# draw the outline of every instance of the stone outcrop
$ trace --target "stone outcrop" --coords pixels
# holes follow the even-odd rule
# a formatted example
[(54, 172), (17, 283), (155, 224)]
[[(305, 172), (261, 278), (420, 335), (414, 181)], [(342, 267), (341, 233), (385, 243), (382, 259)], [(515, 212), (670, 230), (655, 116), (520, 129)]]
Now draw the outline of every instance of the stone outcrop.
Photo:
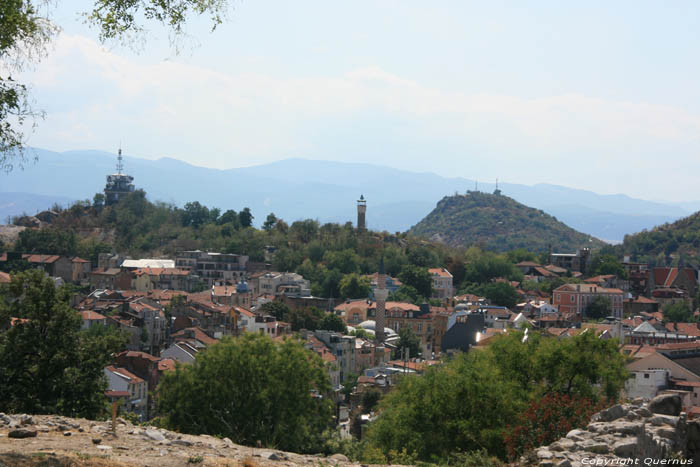
[[(594, 415), (586, 429), (572, 430), (563, 438), (547, 446), (540, 447), (536, 451), (537, 463), (542, 466), (623, 465), (644, 465), (644, 459), (693, 459), (692, 463), (697, 465), (700, 459), (700, 422), (687, 420), (685, 413), (681, 412), (681, 400), (678, 394), (665, 394), (656, 397), (645, 405), (640, 399), (627, 404), (613, 406)], [(628, 464), (621, 463), (619, 459), (629, 459)], [(522, 464), (528, 464), (527, 459), (521, 459)]]
[(0, 466), (68, 465), (76, 467), (90, 466), (115, 467), (149, 466), (188, 467), (192, 465), (213, 466), (273, 466), (324, 465), (331, 467), (351, 464), (345, 456), (339, 454), (329, 457), (296, 454), (269, 448), (261, 449), (238, 445), (227, 438), (221, 439), (206, 435), (187, 435), (151, 426), (137, 426), (119, 418), (113, 434), (110, 421), (97, 421), (50, 415), (7, 415), (0, 412)]

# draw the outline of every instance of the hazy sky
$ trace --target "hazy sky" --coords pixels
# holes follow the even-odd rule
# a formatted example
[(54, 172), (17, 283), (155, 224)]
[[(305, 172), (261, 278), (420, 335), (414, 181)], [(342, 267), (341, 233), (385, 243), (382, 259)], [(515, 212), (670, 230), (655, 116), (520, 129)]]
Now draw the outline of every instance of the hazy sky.
[(169, 156), (202, 166), (226, 168), (257, 164), (289, 157), (368, 162), (444, 175), (531, 184), (545, 182), (609, 193), (623, 193), (647, 199), (700, 199), (700, 2), (618, 1), (614, 2), (380, 1), (234, 1), (229, 21), (210, 34), (205, 21), (189, 23), (190, 40), (178, 56), (168, 44), (167, 33), (154, 27), (140, 51), (113, 44), (99, 45), (95, 31), (83, 25), (77, 14), (91, 1), (61, 0), (53, 15), (63, 29), (49, 57), (25, 78), (32, 83), (35, 100), (47, 113), (29, 144), (53, 150), (92, 149), (115, 151), (121, 139), (126, 154), (150, 158)]

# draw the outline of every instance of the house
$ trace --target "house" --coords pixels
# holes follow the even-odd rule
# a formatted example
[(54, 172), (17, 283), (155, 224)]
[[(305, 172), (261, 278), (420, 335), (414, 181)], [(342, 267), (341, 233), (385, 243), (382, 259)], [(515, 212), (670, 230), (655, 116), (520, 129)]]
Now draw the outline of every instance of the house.
[[(700, 342), (679, 343), (660, 345), (656, 347), (656, 351), (633, 361), (627, 365), (627, 369), (634, 375), (634, 381), (628, 383), (628, 392), (631, 386), (637, 392), (646, 391), (649, 398), (655, 396), (653, 388), (657, 388), (657, 392), (666, 388), (662, 373), (664, 372), (669, 382), (674, 385), (681, 383), (681, 387), (689, 387), (688, 383), (700, 383)], [(693, 389), (693, 393), (697, 390)]]
[(241, 306), (249, 308), (253, 305), (253, 294), (249, 287), (247, 282), (241, 281), (234, 286), (228, 285), (212, 286), (211, 291), (211, 300), (213, 303), (233, 306)]
[(651, 270), (651, 285), (652, 293), (658, 289), (678, 289), (683, 290), (688, 297), (694, 297), (697, 291), (697, 278), (694, 269), (690, 268), (656, 267)]
[(534, 269), (535, 268), (540, 268), (541, 266), (540, 264), (532, 261), (522, 261), (516, 264), (515, 263), (515, 267), (519, 269), (523, 274), (524, 275), (530, 275)]
[(148, 389), (146, 381), (130, 372), (124, 368), (112, 366), (108, 366), (103, 369), (108, 382), (108, 387), (110, 391), (128, 392), (129, 396), (126, 400), (124, 410), (134, 413), (138, 416), (141, 421), (147, 420), (148, 398)]
[(10, 274), (0, 271), (0, 284), (5, 283), (9, 283), (11, 282), (11, 278)]
[(90, 276), (90, 285), (91, 289), (129, 290), (131, 287), (131, 275), (127, 271), (116, 268), (112, 268), (106, 269), (98, 268), (91, 271)]
[[(433, 346), (433, 317), (428, 304), (423, 304), (419, 306), (408, 303), (387, 301), (385, 304), (385, 314), (386, 326), (398, 334), (402, 328), (410, 328), (419, 339), (422, 347), (423, 355), (430, 355), (434, 351)], [(373, 320), (376, 315), (376, 302), (368, 306), (367, 312), (369, 320)]]
[(306, 337), (305, 347), (314, 352), (321, 358), (328, 373), (332, 388), (337, 391), (342, 388), (341, 381), (341, 373), (337, 358), (333, 351), (328, 346), (313, 335), (309, 333)]
[(245, 279), (248, 256), (233, 254), (226, 254), (214, 252), (206, 252), (198, 250), (178, 252), (176, 258), (176, 267), (182, 269), (186, 269), (197, 275), (205, 284), (208, 288), (214, 285), (222, 285), (226, 283), (234, 284)]
[(623, 314), (623, 304), (624, 292), (619, 289), (602, 288), (596, 285), (588, 284), (565, 284), (553, 290), (553, 305), (557, 306), (560, 313), (572, 313), (579, 317), (579, 319), (585, 319), (586, 308), (598, 297), (604, 297), (609, 299), (612, 307), (611, 312), (614, 317), (618, 318), (622, 318)]
[(57, 255), (33, 254), (21, 254), (21, 256), (17, 253), (3, 253), (0, 257), (0, 262), (10, 261), (14, 259), (22, 259), (28, 262), (32, 267), (44, 270), (49, 277), (60, 277), (65, 282), (73, 282), (73, 262), (69, 258)]
[(336, 306), (334, 309), (335, 314), (339, 315), (347, 325), (355, 326), (362, 322), (366, 321), (368, 316), (368, 310), (371, 303), (363, 299), (361, 300), (349, 300)]
[(298, 296), (306, 297), (311, 295), (310, 290), (310, 281), (299, 274), (287, 272), (283, 273), (277, 272), (266, 272), (251, 279), (251, 285), (254, 293), (262, 293), (271, 294), (275, 296), (281, 295)]
[(471, 312), (455, 308), (455, 312), (449, 317), (446, 330), (441, 340), (441, 351), (446, 352), (458, 350), (465, 352), (477, 343), (479, 334), (484, 331), (485, 325), (485, 312)]
[(339, 378), (341, 383), (345, 382), (348, 377), (354, 372), (355, 366), (355, 337), (351, 336), (345, 336), (336, 332), (324, 330), (318, 330), (313, 332), (313, 336), (329, 348), (336, 358), (339, 371)]
[(628, 398), (632, 399), (640, 397), (648, 400), (653, 398), (661, 391), (668, 387), (669, 371), (665, 369), (641, 369), (643, 370), (631, 371), (631, 376), (625, 385), (625, 391)]
[(624, 316), (637, 316), (644, 312), (651, 313), (659, 312), (659, 303), (655, 300), (641, 295), (636, 298), (624, 300), (623, 305)]
[(154, 268), (148, 267), (146, 268), (139, 268), (132, 271), (132, 289), (137, 291), (164, 290), (177, 290), (190, 292), (194, 290), (198, 282), (198, 277), (192, 276), (190, 270), (175, 268)]
[(200, 349), (186, 341), (176, 341), (169, 347), (161, 352), (161, 358), (166, 359), (170, 359), (185, 364), (190, 364), (194, 362), (196, 355)]
[(591, 253), (589, 248), (582, 248), (584, 249), (577, 250), (576, 253), (550, 253), (550, 263), (558, 267), (572, 272), (576, 271), (585, 274), (590, 265), (591, 257)]
[(80, 313), (82, 320), (81, 330), (85, 330), (89, 329), (93, 325), (107, 326), (107, 318), (101, 314), (90, 310), (83, 310), (85, 311), (80, 311)]
[(451, 273), (446, 268), (429, 268), (428, 271), (432, 279), (432, 294), (431, 298), (445, 300), (452, 298), (454, 296), (453, 277)]
[(485, 314), (485, 325), (487, 328), (504, 329), (508, 327), (508, 323), (513, 313), (508, 308), (500, 306), (484, 306), (479, 309)]
[(90, 278), (91, 267), (91, 263), (88, 261), (78, 257), (75, 257), (71, 260), (72, 264), (72, 272), (71, 281), (78, 284), (89, 284)]
[(659, 325), (660, 329), (651, 324), (649, 321), (645, 321), (624, 335), (626, 343), (638, 345), (658, 345), (676, 343), (682, 343), (691, 342), (697, 340), (697, 336), (693, 335), (689, 335), (682, 332), (671, 331)]

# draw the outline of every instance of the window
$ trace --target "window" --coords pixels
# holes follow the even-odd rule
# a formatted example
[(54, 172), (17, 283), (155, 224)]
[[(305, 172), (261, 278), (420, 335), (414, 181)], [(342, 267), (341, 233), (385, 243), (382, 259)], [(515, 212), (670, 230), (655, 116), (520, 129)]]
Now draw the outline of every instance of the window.
[(569, 298), (571, 298), (571, 302), (573, 303), (575, 302), (575, 298), (573, 295)]
[(645, 379), (649, 379), (649, 374), (647, 373), (645, 373), (644, 376)]

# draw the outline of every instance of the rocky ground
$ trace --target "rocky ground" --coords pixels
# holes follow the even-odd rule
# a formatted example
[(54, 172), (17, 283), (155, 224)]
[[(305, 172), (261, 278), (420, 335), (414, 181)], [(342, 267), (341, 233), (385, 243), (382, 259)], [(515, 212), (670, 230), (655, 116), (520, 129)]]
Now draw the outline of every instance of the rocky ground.
[(679, 394), (665, 394), (656, 397), (646, 404), (639, 400), (633, 403), (613, 406), (596, 414), (585, 430), (573, 430), (564, 437), (548, 446), (543, 446), (535, 451), (536, 459), (521, 459), (521, 464), (538, 464), (542, 466), (574, 467), (585, 465), (630, 465), (620, 463), (620, 459), (635, 461), (632, 465), (656, 465), (660, 461), (667, 459), (693, 459), (697, 465), (698, 449), (700, 445), (700, 425), (697, 420), (688, 421), (681, 407), (681, 400)]
[(236, 445), (227, 438), (221, 439), (205, 435), (197, 436), (181, 434), (153, 427), (135, 426), (126, 421), (118, 419), (115, 436), (111, 430), (111, 422), (103, 422), (48, 415), (7, 415), (0, 413), (0, 467), (49, 466), (66, 467), (71, 466), (175, 466), (275, 466), (310, 465), (340, 466), (351, 464), (345, 456), (339, 455), (324, 457), (297, 454), (268, 449), (259, 449)]

